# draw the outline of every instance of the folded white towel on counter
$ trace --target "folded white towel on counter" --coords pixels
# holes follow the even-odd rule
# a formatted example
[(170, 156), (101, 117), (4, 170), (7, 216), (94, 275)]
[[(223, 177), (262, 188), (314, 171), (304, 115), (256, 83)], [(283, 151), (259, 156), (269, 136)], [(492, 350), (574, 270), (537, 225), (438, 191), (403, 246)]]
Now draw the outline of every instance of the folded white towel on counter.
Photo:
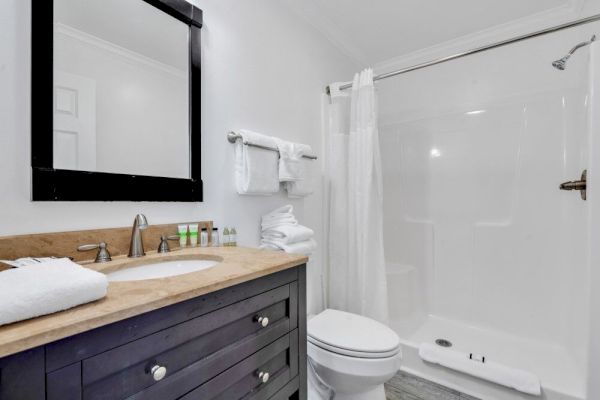
[(83, 267), (66, 258), (49, 260), (35, 265), (29, 265), (6, 270), (0, 272), (0, 325), (11, 323), (64, 310), (102, 298), (106, 296), (108, 285), (107, 277), (103, 274)]
[(308, 154), (312, 153), (310, 146), (286, 141), (280, 139), (276, 139), (277, 146), (279, 151), (279, 164), (278, 173), (280, 182), (286, 182), (301, 181), (305, 178), (302, 160), (304, 154)]
[(279, 225), (279, 226), (264, 230), (262, 234), (263, 239), (268, 240), (273, 240), (281, 242), (283, 244), (291, 244), (306, 241), (310, 239), (314, 236), (314, 231), (307, 227), (300, 225)]
[(297, 225), (298, 222), (293, 213), (293, 205), (286, 205), (275, 210), (267, 214), (262, 217), (261, 227), (263, 231), (277, 227), (283, 225)]
[(305, 197), (314, 193), (314, 189), (317, 181), (319, 164), (314, 160), (302, 158), (300, 162), (301, 173), (303, 177), (302, 180), (286, 182), (285, 184), (285, 188), (290, 198), (298, 198)]
[(312, 238), (306, 241), (295, 243), (290, 244), (286, 244), (279, 240), (262, 239), (260, 248), (274, 250), (282, 250), (288, 253), (307, 255), (311, 255), (317, 248), (317, 243)]
[(513, 368), (488, 360), (474, 360), (470, 359), (470, 354), (456, 351), (440, 347), (430, 343), (422, 343), (419, 348), (419, 354), (422, 359), (428, 362), (433, 363), (473, 376), (501, 385), (509, 387), (521, 392), (537, 396), (541, 395), (541, 387), (539, 377), (530, 372)]
[(243, 138), (236, 141), (235, 154), (235, 172), (236, 188), (238, 193), (244, 195), (271, 195), (278, 192), (280, 187), (278, 175), (278, 160), (279, 156), (277, 151), (269, 150), (254, 146), (243, 144), (246, 142), (267, 147), (278, 148), (274, 138), (254, 132), (246, 130), (237, 131)]

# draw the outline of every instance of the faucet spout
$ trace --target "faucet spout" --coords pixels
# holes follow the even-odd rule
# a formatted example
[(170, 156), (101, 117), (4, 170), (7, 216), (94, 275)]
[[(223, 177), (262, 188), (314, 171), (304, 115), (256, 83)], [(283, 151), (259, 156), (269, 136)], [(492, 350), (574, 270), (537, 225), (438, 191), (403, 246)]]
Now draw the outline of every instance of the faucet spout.
[(145, 256), (145, 253), (143, 243), (143, 239), (141, 230), (148, 228), (148, 223), (146, 217), (142, 214), (138, 214), (135, 218), (133, 224), (132, 233), (129, 250), (128, 257), (133, 258)]

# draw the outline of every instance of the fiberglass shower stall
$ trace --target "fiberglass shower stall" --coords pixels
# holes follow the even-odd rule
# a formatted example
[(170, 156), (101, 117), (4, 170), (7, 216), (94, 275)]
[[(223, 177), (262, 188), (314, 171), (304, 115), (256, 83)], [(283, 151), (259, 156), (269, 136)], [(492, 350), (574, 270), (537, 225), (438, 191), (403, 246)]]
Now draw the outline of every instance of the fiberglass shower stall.
[(600, 32), (598, 22), (541, 36), (400, 75), (379, 84), (380, 132), (384, 180), (384, 230), (391, 326), (396, 330), (404, 343), (403, 369), (484, 399), (512, 400), (536, 398), (449, 369), (425, 363), (418, 357), (418, 347), (422, 342), (449, 341), (455, 351), (478, 354), (509, 367), (532, 372), (540, 378), (544, 400), (586, 399), (590, 311), (590, 264), (588, 256), (589, 201), (584, 201), (577, 192), (559, 191), (560, 182), (577, 180), (589, 166), (592, 115), (600, 112), (599, 100), (592, 100), (593, 66), (600, 68), (598, 43), (580, 49), (569, 60), (564, 71), (551, 65), (576, 44)]

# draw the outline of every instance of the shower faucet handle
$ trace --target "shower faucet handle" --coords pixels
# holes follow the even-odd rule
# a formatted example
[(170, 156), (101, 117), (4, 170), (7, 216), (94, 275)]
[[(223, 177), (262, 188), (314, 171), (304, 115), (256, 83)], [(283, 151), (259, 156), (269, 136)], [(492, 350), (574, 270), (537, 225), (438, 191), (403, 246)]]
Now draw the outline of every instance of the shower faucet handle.
[(560, 190), (565, 190), (569, 191), (572, 190), (576, 190), (580, 191), (581, 197), (583, 200), (587, 200), (587, 170), (584, 170), (581, 176), (581, 179), (576, 181), (569, 181), (561, 183), (559, 187)]

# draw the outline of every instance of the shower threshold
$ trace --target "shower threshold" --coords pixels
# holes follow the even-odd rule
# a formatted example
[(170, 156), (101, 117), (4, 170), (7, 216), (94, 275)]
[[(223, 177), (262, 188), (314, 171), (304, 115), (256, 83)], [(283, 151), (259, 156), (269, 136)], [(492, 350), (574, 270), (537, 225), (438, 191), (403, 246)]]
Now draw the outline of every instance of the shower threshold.
[(545, 400), (582, 400), (585, 396), (585, 373), (578, 367), (570, 353), (562, 347), (554, 343), (538, 341), (513, 335), (497, 330), (480, 328), (460, 322), (429, 315), (410, 333), (400, 321), (392, 321), (391, 325), (400, 335), (403, 345), (403, 370), (415, 375), (476, 397), (498, 400), (513, 400), (537, 397), (524, 395), (515, 390), (503, 387), (438, 365), (426, 363), (419, 357), (418, 348), (421, 343), (435, 343), (440, 337), (452, 343), (452, 350), (467, 353), (485, 354), (486, 359), (514, 368), (532, 372), (537, 375), (540, 379)]

